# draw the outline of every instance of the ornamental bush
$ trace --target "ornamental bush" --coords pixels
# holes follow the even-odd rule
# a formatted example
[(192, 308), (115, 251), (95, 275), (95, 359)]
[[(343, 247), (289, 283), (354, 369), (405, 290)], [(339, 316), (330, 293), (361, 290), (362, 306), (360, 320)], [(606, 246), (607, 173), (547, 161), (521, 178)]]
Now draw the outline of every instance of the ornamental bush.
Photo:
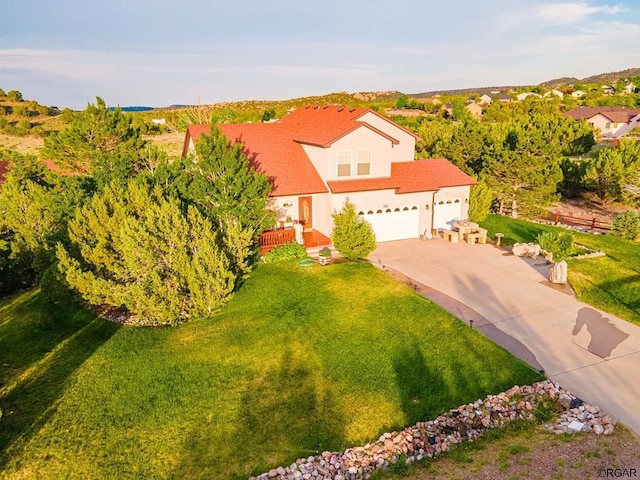
[(344, 206), (340, 212), (336, 212), (332, 214), (334, 226), (332, 236), (332, 241), (336, 250), (345, 258), (349, 260), (363, 259), (375, 249), (377, 245), (374, 231), (369, 223), (357, 215), (355, 207), (347, 198)]
[(307, 254), (305, 247), (295, 242), (291, 242), (274, 248), (262, 257), (262, 261), (267, 264), (275, 263), (289, 260), (306, 258)]
[(615, 217), (612, 223), (610, 233), (617, 236), (630, 240), (635, 240), (640, 233), (640, 217), (636, 210), (628, 210), (621, 213)]
[(542, 250), (553, 254), (554, 261), (558, 262), (567, 258), (572, 253), (574, 240), (573, 234), (567, 233), (555, 233), (547, 231), (538, 234), (536, 241)]

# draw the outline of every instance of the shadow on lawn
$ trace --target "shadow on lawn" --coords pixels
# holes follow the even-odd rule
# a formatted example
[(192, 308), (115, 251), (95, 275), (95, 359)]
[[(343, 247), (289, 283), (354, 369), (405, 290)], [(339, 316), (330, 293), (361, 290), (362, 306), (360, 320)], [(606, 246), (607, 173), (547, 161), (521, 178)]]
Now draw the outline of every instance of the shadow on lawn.
[(0, 403), (4, 412), (0, 434), (0, 471), (11, 457), (18, 455), (20, 450), (47, 422), (56, 409), (56, 403), (66, 387), (66, 381), (81, 364), (87, 359), (118, 330), (119, 326), (106, 322), (83, 310), (67, 306), (52, 307), (36, 290), (16, 299), (1, 309), (2, 314), (5, 319), (0, 326), (0, 351), (4, 352), (0, 370), (3, 383), (0, 387)]
[(331, 390), (303, 360), (296, 358), (296, 354), (286, 348), (277, 367), (271, 370), (263, 377), (253, 379), (241, 393), (237, 415), (232, 429), (223, 434), (202, 428), (193, 431), (184, 449), (179, 467), (172, 473), (171, 478), (193, 478), (204, 473), (208, 478), (223, 479), (245, 479), (249, 476), (263, 473), (276, 466), (287, 465), (297, 458), (310, 456), (323, 451), (341, 448), (344, 441), (345, 414), (341, 411)]

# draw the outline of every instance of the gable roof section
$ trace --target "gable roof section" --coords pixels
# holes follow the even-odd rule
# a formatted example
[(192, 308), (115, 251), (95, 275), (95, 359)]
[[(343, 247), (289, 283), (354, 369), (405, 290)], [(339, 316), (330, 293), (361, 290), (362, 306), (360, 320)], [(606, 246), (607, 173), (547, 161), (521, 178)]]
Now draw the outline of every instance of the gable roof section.
[(477, 184), (476, 180), (471, 177), (447, 160), (443, 158), (417, 160), (410, 162), (402, 162), (392, 163), (391, 177), (379, 178), (329, 181), (328, 183), (333, 193), (350, 193), (360, 191), (367, 191), (391, 189), (395, 189), (397, 194), (427, 191), (435, 191), (441, 188), (458, 186), (473, 185)]
[(289, 125), (294, 133), (294, 140), (298, 142), (327, 148), (335, 142), (358, 128), (367, 128), (386, 138), (394, 144), (399, 144), (398, 139), (365, 122), (359, 121), (364, 114), (372, 113), (397, 128), (416, 138), (414, 133), (392, 122), (387, 118), (368, 108), (350, 108), (338, 105), (327, 105), (325, 106), (308, 106), (297, 109), (280, 119), (279, 123)]
[(272, 123), (270, 124), (222, 124), (218, 126), (224, 135), (233, 143), (241, 142), (245, 148), (245, 152), (259, 171), (265, 172), (270, 178), (274, 187), (270, 195), (279, 196), (320, 193), (329, 191), (304, 151), (301, 145), (291, 140), (291, 133), (286, 125)]
[[(278, 123), (263, 123), (259, 124), (222, 124), (216, 125), (232, 144), (243, 143), (245, 152), (257, 170), (268, 175), (273, 185), (272, 196), (295, 195), (328, 192), (327, 188), (305, 153), (301, 145), (293, 141), (288, 127)], [(186, 149), (191, 138), (195, 143), (202, 134), (208, 134), (210, 130), (210, 125), (189, 125), (185, 143)]]
[(614, 123), (629, 123), (632, 118), (640, 114), (640, 109), (636, 108), (618, 107), (602, 106), (600, 107), (576, 107), (564, 113), (564, 117), (571, 117), (576, 120), (583, 119), (587, 120), (599, 114), (605, 117)]

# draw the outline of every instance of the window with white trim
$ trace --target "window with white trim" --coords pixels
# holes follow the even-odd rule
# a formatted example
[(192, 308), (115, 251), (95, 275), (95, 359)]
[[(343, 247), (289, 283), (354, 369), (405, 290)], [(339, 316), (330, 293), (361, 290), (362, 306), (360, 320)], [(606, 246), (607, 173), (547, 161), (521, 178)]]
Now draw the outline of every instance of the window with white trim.
[(363, 176), (370, 175), (371, 153), (371, 149), (358, 149), (357, 152), (357, 176)]
[(337, 176), (340, 177), (351, 176), (351, 168), (352, 154), (351, 150), (347, 149), (338, 150), (337, 167)]

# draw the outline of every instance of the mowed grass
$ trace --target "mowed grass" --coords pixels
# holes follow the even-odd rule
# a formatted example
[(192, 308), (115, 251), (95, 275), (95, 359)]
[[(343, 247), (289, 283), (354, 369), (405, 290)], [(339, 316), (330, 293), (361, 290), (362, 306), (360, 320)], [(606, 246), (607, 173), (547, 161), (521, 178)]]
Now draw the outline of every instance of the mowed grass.
[[(632, 322), (640, 324), (640, 243), (623, 239), (613, 235), (597, 235), (575, 232), (574, 237), (575, 242), (597, 251), (604, 251), (607, 256), (588, 259), (568, 260), (569, 282), (580, 300)], [(518, 242), (534, 242), (538, 234), (543, 231), (566, 232), (563, 228), (529, 222), (502, 216), (492, 215), (482, 222), (483, 227), (488, 229), (491, 236), (498, 232), (504, 233), (503, 241), (507, 244)]]
[(0, 407), (6, 412), (0, 423), (0, 470), (7, 478), (196, 478), (221, 479), (245, 478), (324, 450), (337, 450), (376, 439), (382, 432), (396, 429), (515, 385), (540, 380), (540, 375), (463, 323), (367, 263), (351, 263), (303, 268), (294, 263), (260, 266), (219, 316), (171, 328), (146, 329), (116, 326), (71, 307), (48, 306), (37, 290), (0, 302)]

